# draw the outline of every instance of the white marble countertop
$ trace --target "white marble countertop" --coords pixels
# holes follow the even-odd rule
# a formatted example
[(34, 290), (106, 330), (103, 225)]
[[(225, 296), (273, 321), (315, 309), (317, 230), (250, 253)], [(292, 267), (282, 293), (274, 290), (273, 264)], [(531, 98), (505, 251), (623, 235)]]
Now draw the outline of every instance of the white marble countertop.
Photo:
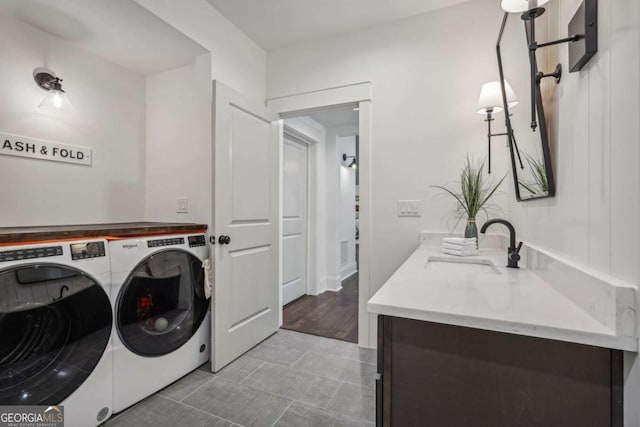
[[(638, 340), (633, 327), (633, 335), (621, 330), (610, 317), (620, 315), (620, 305), (615, 301), (620, 298), (615, 290), (607, 293), (612, 299), (611, 304), (603, 304), (610, 313), (590, 313), (559, 290), (526, 268), (514, 269), (506, 268), (506, 250), (481, 250), (479, 255), (473, 258), (493, 261), (498, 273), (474, 273), (437, 271), (425, 268), (430, 257), (460, 259), (454, 256), (443, 255), (439, 247), (420, 246), (368, 302), (368, 311), (379, 314), (454, 325), (572, 342), (631, 351), (638, 351)], [(624, 292), (625, 298), (636, 298), (633, 292), (628, 296)], [(599, 319), (598, 316), (608, 316), (607, 320)], [(635, 309), (632, 321), (635, 325)]]

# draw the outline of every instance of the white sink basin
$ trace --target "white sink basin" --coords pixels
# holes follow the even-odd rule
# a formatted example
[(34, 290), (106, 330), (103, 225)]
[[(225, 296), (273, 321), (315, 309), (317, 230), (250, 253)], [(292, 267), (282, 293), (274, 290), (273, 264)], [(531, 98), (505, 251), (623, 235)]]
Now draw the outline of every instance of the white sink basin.
[(439, 272), (455, 274), (501, 274), (501, 273), (491, 260), (478, 258), (456, 258), (440, 256), (430, 256), (425, 265), (425, 269)]

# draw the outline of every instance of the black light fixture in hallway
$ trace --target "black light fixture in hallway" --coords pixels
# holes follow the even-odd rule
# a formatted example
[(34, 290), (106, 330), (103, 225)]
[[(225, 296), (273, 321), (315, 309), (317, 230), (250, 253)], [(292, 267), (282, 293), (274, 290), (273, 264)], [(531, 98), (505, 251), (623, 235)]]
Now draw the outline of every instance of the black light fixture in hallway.
[(345, 163), (349, 158), (351, 158), (353, 159), (349, 165), (348, 166), (348, 167), (356, 169), (358, 166), (356, 156), (348, 156), (347, 154), (343, 154), (342, 158)]

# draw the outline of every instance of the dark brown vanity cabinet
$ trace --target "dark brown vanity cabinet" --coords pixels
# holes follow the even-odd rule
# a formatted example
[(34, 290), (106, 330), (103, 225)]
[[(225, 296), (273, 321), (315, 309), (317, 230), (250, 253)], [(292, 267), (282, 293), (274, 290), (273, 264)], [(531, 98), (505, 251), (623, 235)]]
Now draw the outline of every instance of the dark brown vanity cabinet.
[(572, 343), (379, 315), (378, 326), (377, 426), (412, 427), (585, 427), (622, 426), (622, 351)]

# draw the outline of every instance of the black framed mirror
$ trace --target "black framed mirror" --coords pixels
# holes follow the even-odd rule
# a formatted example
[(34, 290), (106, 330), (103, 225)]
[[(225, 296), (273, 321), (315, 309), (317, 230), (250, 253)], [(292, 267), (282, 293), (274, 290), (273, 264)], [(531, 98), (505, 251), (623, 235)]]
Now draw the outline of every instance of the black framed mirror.
[[(517, 14), (509, 21), (509, 13), (505, 13), (500, 30), (496, 47), (505, 118), (516, 199), (520, 202), (541, 199), (555, 196), (555, 183), (550, 152), (548, 122), (549, 116), (545, 114), (553, 96), (558, 79), (538, 77), (538, 59), (535, 52), (530, 53), (529, 48), (531, 41), (535, 39), (534, 29), (532, 25), (533, 20), (524, 20)], [(506, 85), (510, 75), (518, 79), (512, 78), (513, 88), (520, 101), (520, 108), (516, 111), (508, 106)], [(549, 54), (543, 58), (542, 69), (548, 69)], [(509, 34), (521, 34), (521, 37), (511, 37), (502, 39), (506, 29)], [(536, 26), (540, 28), (540, 22), (536, 22)]]

